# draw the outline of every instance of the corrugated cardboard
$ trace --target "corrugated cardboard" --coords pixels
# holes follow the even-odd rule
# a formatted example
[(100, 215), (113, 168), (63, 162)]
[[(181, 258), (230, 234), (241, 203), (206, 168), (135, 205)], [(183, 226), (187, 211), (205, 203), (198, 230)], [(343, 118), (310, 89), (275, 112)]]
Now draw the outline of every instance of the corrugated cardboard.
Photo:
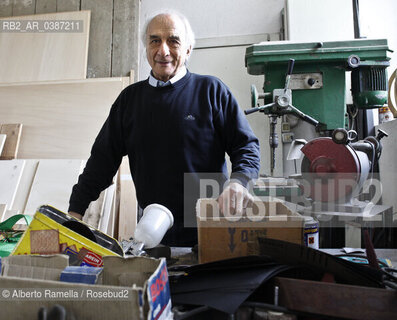
[(10, 256), (2, 259), (2, 266), (1, 275), (11, 277), (15, 277), (46, 280), (59, 280), (61, 272), (69, 265), (69, 259), (67, 255), (49, 255), (47, 256)]
[(199, 199), (196, 207), (198, 230), (199, 252), (199, 262), (202, 263), (235, 257), (248, 255), (259, 254), (259, 248), (257, 240), (258, 236), (264, 236), (270, 238), (288, 241), (294, 243), (303, 244), (303, 229), (304, 221), (303, 217), (287, 208), (280, 200), (270, 198), (269, 201), (255, 201), (252, 208), (240, 217), (230, 216), (226, 216), (220, 213), (218, 202), (214, 199)]
[[(68, 312), (72, 312), (77, 319), (93, 319), (97, 320), (106, 319), (166, 319), (171, 318), (171, 303), (166, 264), (165, 259), (157, 259), (140, 257), (126, 258), (105, 256), (104, 261), (102, 285), (98, 285), (74, 283), (67, 283), (54, 280), (55, 274), (60, 275), (62, 265), (67, 257), (60, 255), (51, 256), (18, 256), (2, 258), (3, 265), (7, 265), (7, 269), (3, 269), (3, 274), (0, 278), (0, 310), (8, 310), (6, 319), (36, 319), (39, 308), (43, 306), (48, 309), (57, 304), (64, 306)], [(62, 290), (71, 293), (70, 298), (57, 300), (53, 298), (47, 299), (24, 299), (12, 298), (14, 293), (45, 289), (53, 293)], [(97, 292), (117, 292), (129, 297), (127, 299), (116, 298), (112, 300), (87, 298), (86, 293), (90, 290)], [(27, 265), (34, 266), (31, 277), (27, 277), (26, 270)], [(78, 296), (74, 297), (74, 292), (79, 292)], [(7, 299), (4, 290), (10, 295)], [(47, 271), (42, 273), (43, 267)]]

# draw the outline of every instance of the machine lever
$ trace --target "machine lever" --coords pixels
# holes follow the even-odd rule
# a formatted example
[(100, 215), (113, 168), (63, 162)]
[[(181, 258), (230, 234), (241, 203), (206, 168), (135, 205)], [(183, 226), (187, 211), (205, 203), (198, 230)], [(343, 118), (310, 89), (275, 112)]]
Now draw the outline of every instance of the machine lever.
[(303, 118), (301, 119), (311, 124), (316, 127), (319, 125), (319, 121), (318, 121), (311, 117), (307, 115), (304, 115), (300, 118)]
[(286, 74), (287, 76), (292, 74), (293, 69), (294, 67), (295, 59), (289, 59), (288, 64), (287, 70), (287, 74)]
[(290, 80), (291, 76), (294, 66), (295, 59), (289, 59), (288, 64), (286, 76), (284, 91), (286, 93), (289, 88)]
[(244, 112), (247, 116), (248, 115), (255, 112), (259, 111), (260, 109), (259, 107), (255, 107), (250, 109), (244, 110)]
[(289, 105), (289, 107), (292, 111), (290, 113), (298, 117), (304, 121), (308, 122), (308, 123), (313, 125), (316, 127), (320, 124), (317, 120), (302, 112), (298, 109), (295, 107), (291, 105)]

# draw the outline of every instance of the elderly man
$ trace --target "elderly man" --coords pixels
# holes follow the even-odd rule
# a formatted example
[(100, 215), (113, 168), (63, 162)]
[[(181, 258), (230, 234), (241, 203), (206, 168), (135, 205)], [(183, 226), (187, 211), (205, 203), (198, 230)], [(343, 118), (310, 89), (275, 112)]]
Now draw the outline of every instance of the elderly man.
[(174, 216), (174, 225), (164, 238), (167, 245), (186, 246), (194, 245), (197, 240), (197, 230), (184, 227), (184, 216), (194, 217), (194, 205), (184, 207), (184, 202), (191, 202), (193, 196), (184, 194), (184, 173), (190, 173), (197, 184), (201, 173), (220, 173), (226, 177), (227, 171), (225, 160), (225, 151), (229, 154), (232, 165), (231, 181), (227, 185), (218, 199), (221, 210), (240, 214), (252, 199), (246, 188), (247, 182), (258, 175), (259, 165), (259, 147), (258, 142), (231, 92), (221, 81), (214, 77), (195, 74), (188, 71), (185, 64), (193, 49), (194, 35), (186, 18), (177, 13), (162, 13), (152, 18), (146, 26), (144, 36), (147, 58), (152, 70), (148, 79), (131, 85), (122, 92), (113, 104), (109, 116), (96, 139), (84, 172), (80, 175), (78, 183), (74, 186), (70, 201), (69, 213), (81, 219), (90, 202), (96, 199), (101, 191), (109, 185), (120, 164), (122, 157), (128, 154), (131, 172), (136, 188), (136, 193), (139, 205), (143, 208), (152, 203), (159, 203), (170, 209)]

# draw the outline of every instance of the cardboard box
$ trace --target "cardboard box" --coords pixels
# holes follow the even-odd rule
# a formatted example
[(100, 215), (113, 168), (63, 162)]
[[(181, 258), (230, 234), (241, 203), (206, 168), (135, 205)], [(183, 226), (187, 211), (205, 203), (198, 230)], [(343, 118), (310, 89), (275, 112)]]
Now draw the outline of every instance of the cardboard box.
[[(32, 221), (17, 245), (11, 255), (35, 255), (56, 254), (61, 253), (69, 255), (70, 259), (70, 265), (79, 266), (86, 266), (101, 267), (103, 263), (102, 256), (123, 256), (122, 249), (116, 240), (97, 230), (81, 221), (74, 218), (50, 206), (41, 206), (35, 214)], [(69, 226), (73, 226), (88, 234), (97, 242), (95, 242), (63, 225), (65, 223)]]
[(231, 216), (226, 216), (220, 213), (218, 204), (215, 199), (199, 199), (196, 207), (198, 231), (199, 253), (199, 262), (202, 263), (235, 257), (259, 254), (259, 245), (257, 240), (258, 236), (262, 236), (275, 239), (283, 240), (299, 244), (303, 244), (303, 234), (304, 218), (297, 213), (293, 212), (289, 209), (279, 200), (271, 198), (268, 202), (259, 201), (255, 201), (252, 208), (247, 210), (241, 217)]
[(54, 255), (52, 256), (12, 256), (2, 259), (3, 268), (0, 280), (0, 310), (7, 310), (7, 319), (36, 319), (39, 308), (43, 306), (48, 310), (56, 304), (62, 305), (78, 319), (93, 319), (97, 320), (106, 319), (172, 319), (170, 293), (166, 263), (165, 259), (157, 259), (140, 257), (124, 258), (112, 256), (103, 257), (104, 262), (102, 276), (102, 284), (98, 285), (74, 283), (57, 282), (63, 269), (68, 266), (68, 257), (64, 255)]

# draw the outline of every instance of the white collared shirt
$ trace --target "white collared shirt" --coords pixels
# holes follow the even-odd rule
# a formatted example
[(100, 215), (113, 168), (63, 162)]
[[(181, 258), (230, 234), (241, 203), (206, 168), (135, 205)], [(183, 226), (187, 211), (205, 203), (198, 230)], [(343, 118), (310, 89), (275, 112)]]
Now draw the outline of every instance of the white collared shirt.
[(149, 84), (154, 87), (157, 87), (159, 82), (161, 84), (158, 86), (165, 86), (176, 83), (178, 81), (184, 77), (186, 75), (187, 71), (186, 66), (182, 66), (180, 70), (178, 71), (176, 75), (166, 82), (164, 82), (155, 78), (152, 74), (152, 72), (150, 72), (149, 79)]

